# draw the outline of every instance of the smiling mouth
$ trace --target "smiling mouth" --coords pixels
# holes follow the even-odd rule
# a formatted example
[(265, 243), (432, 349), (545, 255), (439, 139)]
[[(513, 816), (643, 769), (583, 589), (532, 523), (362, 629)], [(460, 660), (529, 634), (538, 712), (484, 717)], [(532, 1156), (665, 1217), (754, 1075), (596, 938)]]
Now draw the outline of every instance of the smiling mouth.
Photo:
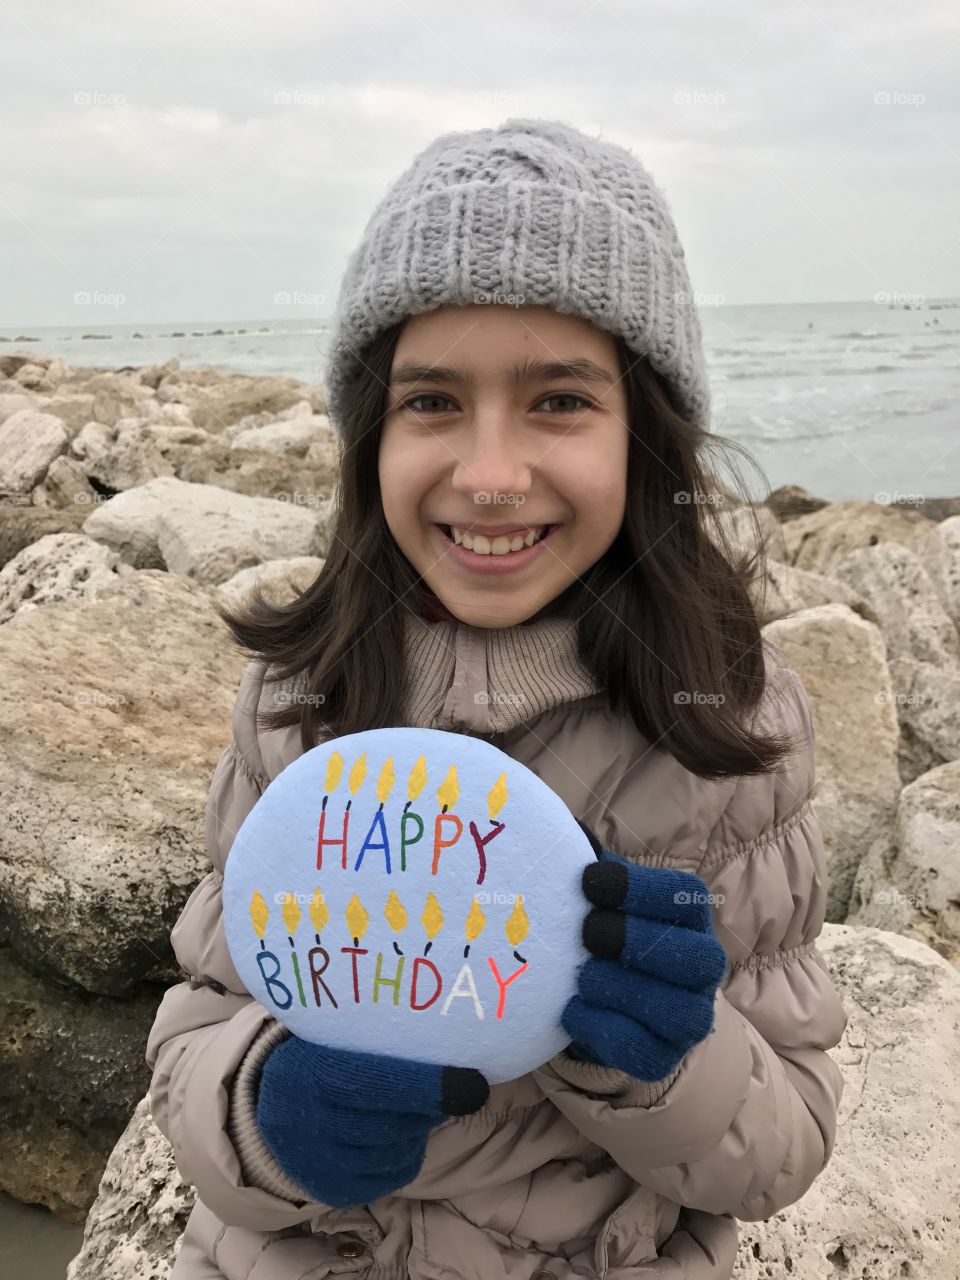
[(439, 524), (438, 528), (450, 542), (478, 555), (507, 556), (525, 550), (543, 540), (559, 526), (555, 524), (546, 524), (529, 528), (526, 533), (516, 532), (508, 534), (494, 535), (471, 534), (451, 525)]

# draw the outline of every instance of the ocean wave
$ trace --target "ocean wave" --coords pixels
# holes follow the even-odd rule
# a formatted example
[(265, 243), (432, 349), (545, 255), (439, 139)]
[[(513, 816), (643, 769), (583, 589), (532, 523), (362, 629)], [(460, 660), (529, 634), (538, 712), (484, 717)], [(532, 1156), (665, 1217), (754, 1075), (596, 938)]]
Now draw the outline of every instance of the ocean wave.
[(874, 366), (854, 367), (841, 367), (822, 369), (815, 365), (788, 369), (732, 370), (723, 372), (719, 377), (719, 381), (746, 381), (770, 379), (808, 379), (826, 376), (842, 377), (901, 371), (897, 365), (879, 364)]
[(922, 404), (914, 403), (906, 407), (898, 409), (886, 409), (891, 417), (904, 417), (908, 416), (915, 417), (923, 414), (939, 412), (951, 407), (955, 403), (951, 400), (945, 399)]
[[(795, 443), (809, 443), (850, 436), (867, 435), (876, 429), (877, 424), (884, 419), (873, 416), (864, 415), (858, 420), (854, 420), (847, 413), (839, 414), (829, 422), (789, 421), (782, 419), (775, 422), (768, 422), (751, 415), (734, 426), (726, 422), (718, 428), (721, 433), (744, 443), (750, 442), (771, 447), (789, 446)], [(889, 412), (889, 417), (902, 417), (909, 413), (923, 414), (931, 411), (937, 407), (924, 404), (900, 411)]]
[(822, 371), (822, 376), (841, 376), (870, 374), (875, 373), (898, 372), (898, 366), (884, 364), (855, 368), (833, 368)]
[(797, 431), (790, 426), (783, 434), (772, 434), (768, 431), (731, 428), (727, 426), (722, 433), (742, 442), (755, 442), (766, 445), (778, 445), (803, 441), (817, 441), (853, 434), (862, 427), (833, 430), (825, 427), (817, 430)]
[(793, 378), (803, 376), (803, 371), (795, 368), (791, 369), (771, 369), (765, 368), (758, 370), (731, 370), (725, 374), (725, 380), (732, 381), (769, 379), (780, 378)]

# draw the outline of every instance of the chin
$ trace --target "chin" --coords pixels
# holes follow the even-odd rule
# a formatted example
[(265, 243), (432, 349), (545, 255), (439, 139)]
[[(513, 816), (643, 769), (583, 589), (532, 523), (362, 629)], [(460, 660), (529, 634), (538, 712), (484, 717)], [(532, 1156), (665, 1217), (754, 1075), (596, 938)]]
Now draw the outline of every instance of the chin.
[(522, 624), (534, 618), (545, 606), (536, 604), (508, 608), (501, 604), (485, 606), (480, 605), (474, 608), (468, 608), (461, 611), (460, 620), (472, 626), (480, 628), (503, 628)]

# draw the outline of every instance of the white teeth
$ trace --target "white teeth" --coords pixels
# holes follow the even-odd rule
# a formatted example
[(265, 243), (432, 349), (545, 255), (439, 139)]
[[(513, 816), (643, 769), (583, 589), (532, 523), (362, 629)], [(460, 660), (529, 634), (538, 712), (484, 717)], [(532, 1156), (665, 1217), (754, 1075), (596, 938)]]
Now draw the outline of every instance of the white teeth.
[(477, 554), (504, 555), (530, 546), (541, 539), (549, 526), (544, 525), (536, 529), (532, 529), (524, 536), (517, 534), (510, 536), (500, 535), (492, 539), (480, 534), (473, 535), (454, 526), (449, 527), (456, 545), (461, 545)]

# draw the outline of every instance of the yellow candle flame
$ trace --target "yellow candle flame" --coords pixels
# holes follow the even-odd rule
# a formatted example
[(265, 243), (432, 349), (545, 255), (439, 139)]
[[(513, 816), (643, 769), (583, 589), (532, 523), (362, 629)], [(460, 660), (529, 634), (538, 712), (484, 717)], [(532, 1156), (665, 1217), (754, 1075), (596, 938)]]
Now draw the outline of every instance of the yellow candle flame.
[(339, 783), (343, 768), (343, 759), (339, 752), (334, 751), (328, 760), (325, 777), (324, 790), (327, 794), (331, 793)]
[(523, 906), (523, 895), (519, 895), (505, 926), (505, 932), (508, 940), (512, 946), (517, 946), (527, 934), (529, 926), (529, 921)]
[(456, 765), (451, 765), (444, 783), (438, 788), (437, 793), (438, 800), (441, 806), (446, 806), (448, 812), (452, 809), (459, 795), (459, 787), (457, 782)]
[(407, 925), (407, 914), (395, 890), (391, 890), (388, 897), (384, 913), (393, 930), (400, 933)]
[(317, 933), (322, 932), (329, 919), (329, 912), (322, 893), (318, 887), (313, 894), (308, 908), (311, 920)]
[(440, 905), (434, 893), (430, 891), (427, 896), (426, 904), (421, 919), (429, 939), (433, 939), (443, 926), (444, 919)]
[(365, 778), (367, 769), (366, 760), (366, 754), (364, 751), (354, 764), (350, 772), (349, 779), (349, 785), (352, 795), (356, 795)]
[(351, 898), (345, 913), (350, 935), (358, 940), (362, 938), (369, 924), (369, 915), (356, 893)]
[(425, 756), (421, 755), (416, 762), (409, 776), (407, 790), (408, 800), (414, 801), (427, 783), (427, 774)]
[(473, 943), (486, 925), (486, 918), (474, 896), (467, 919), (465, 929), (467, 941)]
[(264, 937), (267, 921), (269, 917), (269, 910), (263, 895), (256, 889), (251, 897), (250, 914), (254, 930), (261, 939)]
[(282, 915), (288, 934), (292, 936), (295, 932), (302, 917), (302, 912), (293, 893), (287, 893), (283, 898)]
[(393, 757), (388, 757), (383, 766), (380, 773), (377, 784), (377, 793), (378, 799), (381, 803), (385, 803), (394, 784)]
[(493, 821), (508, 798), (505, 773), (501, 773), (499, 777), (487, 796), (488, 815)]

